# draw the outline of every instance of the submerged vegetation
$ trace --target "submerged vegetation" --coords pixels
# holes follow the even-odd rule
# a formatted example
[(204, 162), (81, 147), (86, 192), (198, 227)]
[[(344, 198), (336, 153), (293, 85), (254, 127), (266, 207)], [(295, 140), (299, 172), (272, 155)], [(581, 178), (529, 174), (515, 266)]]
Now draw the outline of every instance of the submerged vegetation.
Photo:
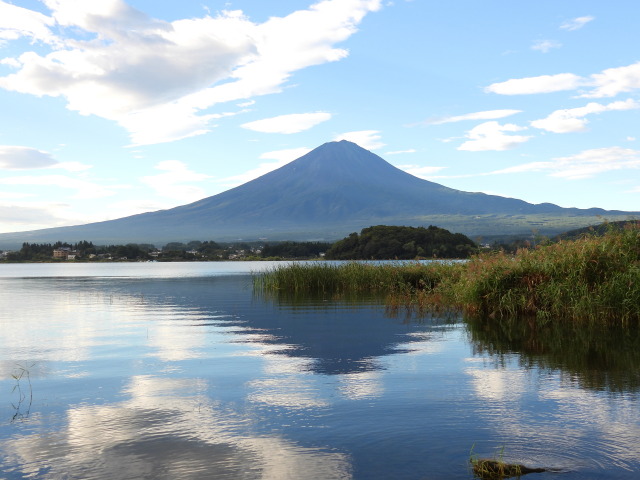
[(505, 318), (524, 317), (537, 319), (542, 325), (552, 319), (579, 321), (611, 321), (624, 324), (640, 318), (640, 223), (635, 222), (621, 227), (611, 226), (608, 232), (602, 236), (586, 235), (576, 240), (565, 241), (539, 246), (534, 249), (520, 249), (513, 255), (502, 252), (484, 253), (474, 256), (468, 262), (397, 262), (389, 264), (361, 263), (354, 262), (336, 263), (290, 264), (279, 266), (254, 277), (255, 287), (265, 292), (287, 291), (292, 292), (321, 292), (325, 293), (376, 292), (386, 295), (390, 307), (405, 307), (422, 311), (456, 310), (478, 318)]
[[(29, 368), (34, 366), (35, 364), (26, 367), (16, 363), (17, 367), (17, 372), (10, 375), (16, 381), (11, 393), (17, 392), (18, 396), (18, 400), (16, 404), (12, 403), (12, 407), (16, 410), (10, 423), (29, 417), (30, 412), (33, 401), (33, 393)], [(27, 386), (23, 391), (24, 386), (22, 382), (23, 378), (26, 378)]]

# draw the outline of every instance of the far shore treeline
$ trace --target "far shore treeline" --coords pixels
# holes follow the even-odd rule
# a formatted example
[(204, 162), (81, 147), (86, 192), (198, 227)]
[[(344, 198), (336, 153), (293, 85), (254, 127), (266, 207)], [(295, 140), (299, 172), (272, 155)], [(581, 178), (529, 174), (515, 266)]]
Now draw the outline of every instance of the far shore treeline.
[(303, 259), (354, 260), (401, 260), (427, 258), (464, 259), (478, 251), (478, 245), (463, 234), (450, 232), (436, 226), (422, 227), (386, 226), (379, 225), (363, 229), (360, 234), (354, 232), (347, 237), (334, 243), (328, 242), (298, 242), (292, 241), (270, 242), (241, 242), (221, 243), (210, 241), (171, 242), (158, 248), (152, 244), (135, 244), (99, 246), (85, 240), (76, 243), (58, 242), (51, 244), (24, 243), (19, 251), (3, 252), (2, 260), (6, 262), (93, 261), (214, 261), (237, 260), (290, 260)]

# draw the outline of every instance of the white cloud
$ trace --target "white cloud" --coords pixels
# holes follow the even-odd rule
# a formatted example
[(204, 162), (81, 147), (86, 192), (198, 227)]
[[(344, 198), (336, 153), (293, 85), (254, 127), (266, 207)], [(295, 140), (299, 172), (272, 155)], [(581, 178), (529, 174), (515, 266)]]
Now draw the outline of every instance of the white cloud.
[(213, 127), (210, 121), (226, 117), (236, 115), (245, 111), (201, 115), (197, 115), (197, 109), (184, 105), (180, 102), (174, 102), (126, 114), (119, 118), (118, 123), (129, 131), (132, 142), (129, 146), (139, 146), (178, 140), (204, 134), (210, 131)]
[(51, 154), (33, 148), (21, 146), (14, 146), (0, 145), (0, 169), (15, 170), (44, 168), (54, 166), (59, 164), (56, 160), (52, 158)]
[(155, 168), (164, 172), (159, 174), (141, 178), (142, 182), (148, 185), (155, 190), (158, 195), (186, 202), (196, 201), (201, 199), (206, 196), (205, 190), (199, 187), (187, 183), (198, 182), (211, 178), (209, 175), (194, 172), (188, 169), (187, 165), (182, 162), (174, 160), (169, 160), (158, 163)]
[(124, 188), (121, 186), (105, 186), (86, 180), (71, 177), (64, 175), (43, 175), (39, 176), (33, 175), (27, 176), (19, 176), (4, 178), (0, 179), (0, 184), (7, 185), (53, 186), (65, 189), (77, 190), (73, 197), (79, 199), (85, 199), (100, 198), (114, 195), (116, 189)]
[(23, 192), (17, 193), (19, 192), (0, 192), (0, 199), (21, 199), (35, 196), (35, 194), (27, 193)]
[(277, 160), (283, 162), (289, 162), (294, 160), (310, 152), (312, 150), (304, 146), (299, 148), (286, 149), (274, 151), (266, 152), (260, 155), (259, 159), (272, 159)]
[(533, 127), (556, 133), (578, 132), (586, 130), (588, 120), (584, 117), (590, 114), (597, 114), (608, 111), (637, 109), (640, 108), (640, 104), (632, 99), (624, 101), (619, 101), (604, 105), (594, 102), (592, 102), (583, 107), (553, 111), (548, 117), (530, 122)]
[(0, 203), (0, 233), (4, 233), (33, 230), (38, 229), (59, 226), (84, 223), (75, 216), (69, 214), (68, 209), (69, 206), (65, 204), (60, 204), (32, 202), (17, 202), (13, 201), (10, 203)]
[(470, 120), (492, 120), (504, 118), (521, 112), (521, 110), (505, 109), (500, 109), (496, 110), (483, 111), (454, 116), (447, 117), (426, 121), (427, 124), (435, 125)]
[(143, 213), (167, 209), (175, 207), (175, 201), (159, 202), (146, 199), (129, 199), (108, 203), (105, 209), (99, 213), (100, 217), (91, 219), (92, 222), (99, 221), (116, 219)]
[(298, 133), (309, 129), (320, 123), (327, 121), (331, 118), (331, 114), (323, 112), (317, 112), (313, 113), (291, 114), (278, 116), (246, 123), (240, 126), (246, 129), (266, 133), (274, 133), (289, 134)]
[(582, 95), (582, 97), (589, 98), (613, 97), (620, 93), (627, 92), (640, 88), (640, 62), (631, 65), (620, 67), (607, 69), (600, 73), (591, 75), (591, 85), (595, 86), (594, 90), (588, 93)]
[(333, 140), (336, 141), (345, 140), (350, 141), (368, 150), (375, 150), (381, 148), (386, 145), (380, 141), (381, 137), (380, 132), (376, 130), (366, 130), (362, 131), (356, 131), (348, 132), (335, 136)]
[(385, 153), (385, 155), (392, 155), (407, 154), (416, 153), (416, 150), (414, 149), (407, 149), (409, 150), (390, 151)]
[(284, 17), (273, 17), (261, 24), (253, 23), (239, 11), (224, 11), (216, 17), (209, 16), (168, 22), (151, 18), (120, 0), (93, 2), (77, 0), (46, 0), (45, 5), (52, 11), (49, 17), (1, 2), (3, 24), (20, 26), (2, 30), (7, 38), (27, 37), (45, 39), (52, 49), (49, 53), (26, 51), (20, 56), (2, 61), (17, 66), (17, 72), (0, 78), (0, 88), (40, 96), (65, 97), (68, 108), (84, 115), (96, 115), (116, 122), (129, 131), (134, 144), (148, 144), (175, 140), (205, 133), (211, 129), (210, 121), (220, 116), (204, 111), (222, 102), (245, 100), (255, 96), (279, 92), (296, 70), (346, 58), (348, 51), (334, 47), (355, 33), (359, 23), (365, 15), (381, 8), (381, 0), (325, 0)]
[(506, 95), (519, 95), (547, 93), (577, 89), (583, 87), (592, 89), (580, 95), (581, 98), (594, 98), (613, 97), (621, 93), (633, 91), (640, 88), (640, 62), (626, 66), (607, 69), (599, 73), (593, 74), (588, 77), (581, 77), (571, 73), (565, 73), (553, 75), (546, 75), (516, 79), (511, 79), (504, 82), (494, 83), (484, 88), (485, 92)]
[(53, 19), (43, 14), (10, 4), (0, 0), (0, 44), (5, 40), (15, 40), (24, 37), (49, 42), (53, 40), (53, 36), (50, 30), (54, 23)]
[(522, 127), (512, 124), (501, 125), (495, 121), (489, 121), (481, 124), (475, 127), (464, 136), (469, 139), (457, 148), (458, 150), (469, 151), (485, 151), (490, 150), (495, 151), (499, 151), (511, 149), (529, 140), (532, 136), (514, 135), (510, 135), (504, 132), (514, 132), (526, 130), (526, 127)]
[(562, 44), (556, 41), (552, 40), (539, 40), (534, 43), (531, 47), (532, 50), (536, 50), (544, 53), (548, 53), (552, 49), (558, 48), (562, 47)]
[(574, 90), (583, 84), (585, 80), (581, 77), (570, 73), (563, 73), (554, 75), (546, 75), (517, 79), (511, 79), (504, 82), (496, 83), (492, 84), (485, 88), (486, 92), (494, 93), (504, 95), (519, 95), (556, 92), (567, 90)]
[(305, 147), (300, 148), (286, 149), (274, 151), (266, 152), (260, 155), (259, 159), (266, 159), (277, 160), (274, 162), (267, 162), (261, 163), (255, 168), (241, 174), (225, 178), (220, 180), (220, 184), (227, 188), (231, 188), (246, 183), (279, 168), (304, 155), (312, 150)]
[(530, 172), (534, 171), (547, 172), (551, 176), (570, 179), (581, 179), (595, 176), (603, 172), (622, 170), (640, 170), (640, 151), (616, 147), (611, 147), (587, 150), (575, 155), (564, 157), (558, 157), (546, 162), (532, 162), (493, 172), (497, 174)]
[(411, 164), (407, 165), (397, 165), (396, 167), (410, 174), (420, 178), (427, 179), (433, 178), (434, 174), (446, 168), (447, 167), (431, 166), (423, 166)]
[(592, 16), (582, 16), (567, 21), (560, 25), (560, 29), (571, 31), (577, 30), (581, 28), (596, 18)]
[(73, 162), (60, 162), (50, 168), (56, 168), (65, 170), (71, 172), (79, 172), (88, 170), (94, 167), (90, 165), (79, 162)]

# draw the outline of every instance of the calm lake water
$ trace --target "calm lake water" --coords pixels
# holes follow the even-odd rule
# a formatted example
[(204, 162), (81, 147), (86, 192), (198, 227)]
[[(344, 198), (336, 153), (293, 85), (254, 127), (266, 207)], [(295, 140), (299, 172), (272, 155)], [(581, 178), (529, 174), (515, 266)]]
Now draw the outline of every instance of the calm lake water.
[(414, 318), (388, 311), (376, 300), (262, 298), (253, 292), (250, 273), (271, 266), (267, 263), (226, 263), (24, 264), (0, 266), (0, 479), (40, 478), (52, 479), (470, 479), (469, 451), (484, 457), (503, 455), (506, 460), (553, 470), (525, 477), (534, 479), (640, 479), (640, 336), (637, 329), (532, 328), (524, 322), (490, 325), (453, 318)]

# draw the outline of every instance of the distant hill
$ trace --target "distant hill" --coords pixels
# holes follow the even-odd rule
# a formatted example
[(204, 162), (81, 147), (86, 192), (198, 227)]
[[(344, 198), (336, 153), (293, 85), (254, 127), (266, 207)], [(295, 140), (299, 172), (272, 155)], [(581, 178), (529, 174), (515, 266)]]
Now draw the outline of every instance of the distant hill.
[(44, 242), (89, 240), (95, 244), (164, 243), (172, 241), (208, 240), (225, 241), (265, 238), (272, 240), (321, 240), (332, 241), (371, 225), (436, 226), (471, 236), (502, 234), (530, 234), (534, 228), (541, 234), (549, 235), (602, 222), (603, 217), (610, 221), (629, 219), (630, 215), (640, 218), (640, 212), (607, 211), (595, 208), (589, 209), (564, 208), (548, 203), (532, 204), (517, 199), (461, 191), (415, 177), (393, 166), (378, 156), (348, 141), (326, 143), (294, 161), (243, 185), (187, 205), (91, 224), (14, 233), (0, 234), (0, 248), (14, 247), (24, 242)]
[(554, 241), (565, 240), (575, 240), (584, 236), (587, 235), (601, 236), (612, 230), (624, 229), (628, 225), (640, 223), (638, 220), (623, 220), (625, 221), (607, 222), (596, 225), (592, 225), (562, 233), (553, 238)]

